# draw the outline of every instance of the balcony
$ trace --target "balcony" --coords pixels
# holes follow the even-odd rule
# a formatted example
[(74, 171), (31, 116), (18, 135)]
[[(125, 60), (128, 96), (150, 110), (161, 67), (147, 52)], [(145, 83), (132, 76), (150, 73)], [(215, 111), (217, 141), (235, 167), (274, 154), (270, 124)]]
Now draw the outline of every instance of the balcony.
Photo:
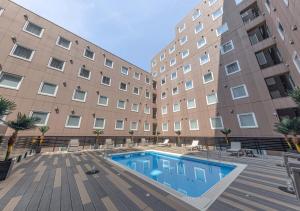
[(152, 97), (152, 103), (155, 104), (156, 104), (157, 98), (157, 94), (153, 94)]
[(268, 28), (268, 27), (265, 22), (263, 24), (258, 26), (251, 30), (247, 32), (249, 37), (250, 43), (251, 41), (251, 45), (254, 45), (262, 41), (271, 37), (271, 34)]
[(281, 121), (283, 118), (287, 118), (300, 117), (300, 109), (296, 107), (292, 108), (277, 109), (276, 111), (279, 118)]
[(285, 73), (285, 74), (278, 75), (267, 78), (265, 78), (265, 81), (269, 91), (271, 98), (274, 99), (288, 97), (289, 92), (291, 92), (295, 87), (295, 85), (289, 73)]
[(251, 22), (255, 19), (260, 16), (260, 11), (256, 2), (254, 3), (242, 11), (241, 12), (240, 14), (243, 22), (245, 24), (247, 24)]
[(157, 118), (157, 108), (153, 108), (152, 111), (152, 118), (155, 119)]
[(281, 63), (282, 63), (282, 58), (280, 53), (276, 45), (270, 47), (255, 53), (258, 63), (261, 69), (263, 69), (277, 65)]

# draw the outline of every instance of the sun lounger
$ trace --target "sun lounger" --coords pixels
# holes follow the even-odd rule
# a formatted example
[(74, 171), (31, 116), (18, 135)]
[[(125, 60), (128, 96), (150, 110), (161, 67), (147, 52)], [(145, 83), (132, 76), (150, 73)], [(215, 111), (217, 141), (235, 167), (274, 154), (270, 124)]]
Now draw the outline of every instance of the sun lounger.
[(199, 144), (199, 140), (193, 140), (192, 144), (187, 146), (186, 145), (187, 150), (189, 150), (193, 151), (193, 149), (199, 149), (199, 145), (197, 144)]
[(233, 155), (237, 154), (237, 156), (241, 155), (239, 154), (242, 153), (241, 142), (231, 142), (231, 148), (226, 150), (228, 151), (226, 152), (229, 152)]
[(68, 145), (68, 152), (75, 152), (79, 151), (79, 140), (77, 139), (71, 139)]
[(163, 146), (161, 147), (165, 146), (169, 146), (170, 144), (169, 143), (169, 139), (165, 139), (163, 143), (159, 143), (158, 146)]

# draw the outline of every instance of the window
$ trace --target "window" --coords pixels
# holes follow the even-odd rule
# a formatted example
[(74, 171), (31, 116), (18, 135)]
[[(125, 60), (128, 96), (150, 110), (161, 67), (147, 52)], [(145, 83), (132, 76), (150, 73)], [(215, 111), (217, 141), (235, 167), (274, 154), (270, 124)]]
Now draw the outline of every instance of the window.
[(72, 100), (76, 101), (85, 102), (86, 100), (87, 92), (85, 91), (81, 91), (83, 90), (75, 89), (73, 95)]
[(157, 64), (155, 60), (154, 61), (153, 60), (151, 64), (153, 68), (154, 66), (155, 68), (156, 64)]
[(199, 49), (206, 45), (206, 39), (207, 38), (203, 37), (197, 42), (197, 45), (198, 49)]
[(189, 50), (188, 49), (184, 51), (183, 51), (181, 55), (182, 55), (182, 59), (184, 59), (189, 56)]
[(177, 79), (177, 71), (175, 71), (171, 73), (171, 80), (173, 80)]
[(131, 109), (131, 111), (135, 112), (139, 112), (139, 104), (133, 103)]
[(209, 72), (203, 75), (203, 83), (206, 84), (210, 82), (214, 81), (213, 73), (211, 72)]
[[(283, 0), (284, 3), (288, 8), (289, 4), (289, 0)], [(0, 13), (1, 15), (1, 11)]]
[(231, 63), (226, 65), (225, 66), (226, 75), (228, 76), (236, 73), (241, 71), (240, 66), (238, 61), (235, 61)]
[(172, 95), (175, 95), (179, 93), (179, 91), (178, 87), (174, 87), (172, 90)]
[(191, 69), (192, 69), (190, 64), (187, 64), (183, 66), (183, 73), (185, 74), (191, 71)]
[(39, 89), (38, 94), (40, 94), (50, 96), (56, 96), (58, 88), (59, 87), (55, 84), (50, 83), (46, 82), (42, 82)]
[(127, 91), (127, 84), (123, 82), (121, 82), (119, 86), (119, 89), (123, 91)]
[(194, 21), (201, 16), (201, 13), (199, 9), (196, 9), (193, 14), (192, 17), (193, 22)]
[(0, 9), (0, 17), (4, 11), (4, 10), (1, 6)]
[(220, 8), (216, 10), (216, 11), (212, 13), (212, 19), (215, 20), (222, 16), (223, 14), (223, 7), (220, 7)]
[(165, 99), (167, 97), (166, 92), (162, 92), (161, 95), (161, 99)]
[(191, 131), (198, 130), (199, 130), (199, 127), (198, 120), (191, 119), (190, 121), (189, 119), (189, 128)]
[(150, 84), (150, 78), (146, 76), (145, 79), (145, 83)]
[(271, 4), (270, 0), (265, 0), (265, 5), (268, 12), (269, 14), (271, 11), (270, 6), (271, 8)]
[(126, 102), (123, 100), (118, 100), (117, 104), (117, 108), (120, 109), (121, 109), (125, 110), (126, 108)]
[(85, 49), (83, 57), (84, 56), (86, 58), (93, 60), (94, 60), (95, 54), (94, 52), (89, 49)]
[(13, 74), (4, 72), (0, 72), (0, 87), (5, 88), (13, 89), (17, 90), (21, 87), (20, 86), (23, 79), (23, 77), (18, 75)]
[(208, 105), (210, 105), (218, 103), (217, 93), (216, 95), (216, 93), (212, 93), (206, 96), (207, 104)]
[(165, 53), (164, 53), (160, 55), (160, 61), (163, 61), (165, 58)]
[(232, 97), (233, 99), (234, 100), (248, 97), (249, 96), (248, 93), (247, 89), (245, 84), (244, 84), (242, 85), (241, 85), (230, 88)]
[(195, 30), (195, 34), (197, 34), (201, 32), (204, 28), (204, 27), (203, 23), (198, 23), (196, 26), (194, 32)]
[(170, 61), (170, 66), (174, 66), (176, 63), (176, 58), (172, 58)]
[(222, 117), (218, 116), (219, 117), (214, 117), (210, 118), (211, 129), (224, 129)]
[(48, 67), (59, 71), (63, 71), (65, 66), (65, 61), (63, 61), (53, 57), (51, 57), (48, 64)]
[(49, 115), (50, 113), (49, 112), (33, 111), (32, 111), (30, 115), (30, 116), (34, 118), (38, 118), (39, 119), (37, 123), (34, 125), (39, 126), (46, 126), (48, 121)]
[(152, 75), (153, 77), (157, 77), (158, 73), (157, 72), (153, 72)]
[(145, 105), (144, 110), (145, 115), (146, 114), (150, 114), (151, 113), (150, 110), (150, 106)]
[(133, 94), (138, 95), (139, 95), (139, 88), (135, 87), (133, 87)]
[(81, 116), (73, 115), (69, 115), (66, 122), (65, 127), (70, 128), (80, 128), (81, 120)]
[(161, 79), (161, 85), (164, 85), (166, 82), (166, 77), (165, 77)]
[(148, 91), (145, 92), (145, 97), (149, 99), (150, 99), (150, 92)]
[(70, 50), (71, 46), (72, 43), (70, 43), (72, 42), (60, 36), (57, 38), (56, 45), (57, 45), (65, 49)]
[(108, 104), (109, 98), (107, 96), (99, 95), (98, 101), (98, 105), (104, 106), (108, 106)]
[(294, 50), (293, 56), (293, 60), (294, 64), (296, 67), (299, 73), (300, 73), (300, 58), (297, 52), (295, 51)]
[(264, 51), (260, 51), (262, 52), (259, 52), (255, 54), (257, 59), (260, 66), (263, 66), (267, 64), (268, 62), (264, 53)]
[(130, 127), (131, 130), (136, 131), (138, 130), (138, 122), (134, 121), (135, 122), (131, 122)]
[(239, 114), (237, 116), (240, 128), (258, 128), (258, 126), (255, 115), (252, 111), (251, 113), (247, 113)]
[(44, 30), (44, 29), (36, 24), (32, 23), (33, 22), (26, 21), (25, 26), (24, 24), (23, 31), (24, 31), (30, 34), (40, 38), (42, 37)]
[(192, 109), (196, 108), (196, 100), (194, 99), (188, 99), (187, 102), (187, 109)]
[(169, 54), (172, 54), (176, 49), (175, 45), (174, 45), (170, 48), (169, 49)]
[(189, 37), (185, 36), (181, 38), (180, 39), (180, 45), (184, 45), (188, 40), (188, 38)]
[(217, 2), (219, 0), (208, 0), (209, 6), (211, 6)]
[(193, 81), (191, 80), (189, 80), (185, 82), (185, 90), (189, 90), (193, 88)]
[(144, 131), (150, 131), (150, 124), (146, 122), (144, 122)]
[(173, 112), (179, 112), (180, 110), (180, 103), (176, 102), (178, 103), (174, 103), (173, 106)]
[(161, 73), (165, 71), (165, 66), (162, 66), (161, 65), (160, 70)]
[(217, 28), (216, 31), (217, 36), (219, 36), (228, 31), (229, 30), (228, 25), (229, 24), (225, 23), (224, 24)]
[(230, 41), (223, 44), (222, 43), (220, 50), (221, 48), (221, 54), (223, 55), (233, 50), (234, 48), (233, 42), (231, 39)]
[(82, 78), (90, 80), (91, 72), (87, 69), (83, 67), (81, 68), (80, 68), (78, 76)]
[(209, 54), (205, 54), (201, 56), (200, 59), (200, 65), (203, 65), (209, 62), (210, 60)]
[(138, 79), (136, 80), (140, 80), (140, 73), (136, 72), (135, 71), (133, 78)]
[(101, 84), (109, 86), (111, 85), (111, 78), (107, 76), (102, 76)]
[(35, 51), (29, 48), (22, 46), (18, 44), (15, 44), (12, 49), (10, 55), (15, 57), (18, 58), (28, 61), (31, 61), (35, 52)]
[(163, 106), (161, 109), (162, 115), (164, 115), (168, 113), (167, 108), (167, 106)]
[(122, 66), (121, 69), (121, 73), (124, 75), (128, 75), (129, 73), (129, 69), (126, 67)]
[(105, 127), (105, 119), (103, 118), (95, 118), (94, 121), (94, 127), (92, 128), (97, 129), (104, 129)]
[(107, 67), (112, 69), (114, 64), (112, 60), (105, 58), (104, 65)]
[(176, 132), (177, 131), (181, 131), (181, 122), (179, 121), (175, 121), (174, 124), (174, 131)]
[(116, 120), (115, 125), (115, 130), (124, 130), (124, 120)]
[(238, 5), (244, 1), (245, 0), (235, 0), (236, 5)]
[(168, 132), (168, 123), (162, 123), (162, 131), (166, 132), (167, 130)]
[(184, 31), (186, 27), (185, 22), (184, 24), (178, 27), (179, 34), (180, 33)]
[(283, 27), (283, 26), (278, 18), (277, 19), (277, 30), (282, 40), (286, 39), (285, 38), (285, 34), (284, 36), (285, 33), (285, 31)]
[[(5, 123), (2, 121), (5, 121), (7, 116), (8, 115), (3, 115), (5, 116), (0, 116), (0, 125), (3, 125)], [(0, 11), (1, 13), (1, 9)]]

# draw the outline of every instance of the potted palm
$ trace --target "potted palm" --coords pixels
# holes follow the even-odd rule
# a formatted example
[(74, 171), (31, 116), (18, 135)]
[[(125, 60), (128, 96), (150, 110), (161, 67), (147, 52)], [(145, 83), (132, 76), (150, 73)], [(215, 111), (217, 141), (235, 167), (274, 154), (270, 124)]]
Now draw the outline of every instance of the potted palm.
[(177, 136), (177, 146), (180, 146), (181, 142), (180, 144), (180, 138), (181, 132), (182, 131), (178, 130), (175, 132)]
[(231, 132), (231, 129), (229, 128), (223, 128), (225, 129), (221, 130), (221, 133), (225, 135), (225, 139), (227, 146), (229, 143), (229, 138), (228, 137)]
[(293, 137), (293, 140), (292, 140), (298, 153), (300, 153), (300, 149), (299, 140), (297, 136), (298, 135), (300, 134), (300, 119), (299, 117), (295, 117), (291, 119), (290, 120), (290, 132)]
[(36, 149), (36, 153), (40, 153), (41, 151), (41, 146), (45, 139), (45, 135), (48, 131), (50, 128), (47, 126), (41, 126), (43, 127), (39, 127), (39, 132), (40, 130), (41, 136), (39, 138), (39, 142), (37, 147)]
[(134, 131), (133, 130), (129, 130), (129, 132), (128, 132), (130, 135), (131, 141), (131, 145), (135, 144), (134, 143), (134, 139), (133, 137), (134, 135)]
[(279, 122), (274, 124), (275, 128), (275, 131), (283, 135), (284, 135), (284, 139), (287, 144), (289, 148), (289, 150), (292, 150), (292, 146), (290, 142), (289, 143), (289, 138), (288, 136), (290, 132), (291, 126), (291, 120), (289, 118), (285, 118), (283, 119)]
[(96, 137), (95, 149), (98, 149), (99, 147), (99, 143), (100, 135), (104, 133), (104, 131), (100, 129), (97, 129), (92, 132), (96, 135)]

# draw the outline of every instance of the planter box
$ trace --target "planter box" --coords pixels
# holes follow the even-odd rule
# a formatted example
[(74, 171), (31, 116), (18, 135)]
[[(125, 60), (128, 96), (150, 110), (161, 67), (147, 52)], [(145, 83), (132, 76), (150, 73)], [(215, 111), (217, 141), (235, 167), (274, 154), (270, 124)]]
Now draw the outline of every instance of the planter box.
[(11, 171), (14, 163), (15, 162), (11, 159), (7, 161), (0, 161), (0, 181), (4, 180), (9, 177)]

